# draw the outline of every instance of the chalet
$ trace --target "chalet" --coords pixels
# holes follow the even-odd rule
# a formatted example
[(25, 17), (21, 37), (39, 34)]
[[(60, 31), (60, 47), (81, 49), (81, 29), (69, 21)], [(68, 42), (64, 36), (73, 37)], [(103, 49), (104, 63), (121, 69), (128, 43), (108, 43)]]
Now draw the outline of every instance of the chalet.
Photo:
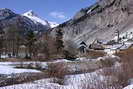
[(80, 45), (79, 49), (80, 53), (86, 53), (87, 47), (86, 43), (83, 41), (80, 43)]

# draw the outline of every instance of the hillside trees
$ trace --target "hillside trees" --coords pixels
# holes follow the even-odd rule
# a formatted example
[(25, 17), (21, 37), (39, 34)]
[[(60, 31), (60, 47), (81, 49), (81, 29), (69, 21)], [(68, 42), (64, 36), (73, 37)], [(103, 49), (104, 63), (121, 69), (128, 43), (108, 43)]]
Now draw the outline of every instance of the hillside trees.
[(28, 50), (27, 56), (30, 58), (33, 56), (34, 44), (35, 40), (36, 42), (36, 37), (34, 32), (31, 30), (29, 30), (26, 35), (26, 43), (25, 44)]
[(50, 46), (50, 38), (47, 32), (46, 34), (45, 32), (44, 36), (43, 36), (40, 44), (41, 50), (40, 52), (44, 54), (45, 58), (48, 59), (50, 58), (50, 48), (49, 50)]
[(50, 33), (50, 31), (44, 33), (43, 36), (39, 35), (36, 34), (33, 30), (21, 28), (15, 25), (10, 25), (10, 26), (3, 29), (1, 30), (5, 33), (0, 33), (0, 55), (5, 54), (3, 55), (8, 55), (8, 57), (27, 58), (34, 59), (32, 58), (40, 59), (38, 58), (40, 55), (43, 56), (43, 59), (49, 59), (66, 58), (72, 58), (77, 54), (76, 52), (75, 43), (74, 45), (72, 41), (63, 41), (63, 34), (62, 29), (58, 29), (56, 32), (56, 34), (54, 38)]
[(56, 31), (56, 43), (55, 44), (57, 52), (59, 53), (63, 50), (64, 46), (63, 41), (63, 33), (61, 29), (60, 29)]
[(55, 43), (56, 42), (54, 38), (48, 33), (50, 32), (48, 32), (44, 33), (44, 35), (40, 38), (42, 39), (38, 41), (40, 41), (40, 49), (39, 47), (40, 53), (44, 54), (45, 59), (48, 60), (54, 58), (54, 55), (58, 55), (57, 54)]
[(77, 48), (76, 43), (75, 43), (71, 40), (66, 40), (64, 43), (64, 47), (65, 45), (63, 53), (65, 58), (68, 59), (73, 59), (77, 57), (75, 56), (79, 53), (78, 52)]
[(4, 33), (0, 27), (1, 32), (0, 33), (0, 59), (1, 57), (1, 56), (3, 52), (3, 45), (4, 37)]
[(76, 56), (77, 54), (77, 52), (76, 48), (77, 50), (76, 45), (72, 40), (65, 40), (64, 42), (63, 37), (63, 30), (62, 29), (58, 29), (56, 32), (55, 44), (56, 50), (58, 54), (59, 55), (64, 57), (62, 58), (71, 59), (73, 60)]
[(21, 33), (21, 29), (20, 31), (16, 26), (12, 25), (10, 27), (6, 28), (4, 39), (5, 39), (4, 44), (5, 51), (9, 54), (11, 55), (9, 56), (12, 56), (17, 57), (18, 55), (19, 47), (22, 41), (22, 38), (20, 34)]

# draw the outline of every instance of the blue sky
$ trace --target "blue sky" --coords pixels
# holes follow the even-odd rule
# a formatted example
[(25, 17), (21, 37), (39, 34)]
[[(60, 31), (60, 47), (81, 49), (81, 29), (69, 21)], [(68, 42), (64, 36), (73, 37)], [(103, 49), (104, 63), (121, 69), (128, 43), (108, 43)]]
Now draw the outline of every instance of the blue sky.
[(74, 16), (74, 14), (82, 8), (86, 7), (96, 2), (96, 0), (0, 0), (0, 8), (8, 8), (12, 10), (17, 13), (21, 14), (30, 10), (32, 10), (43, 19), (45, 19), (49, 21), (53, 21), (59, 23), (61, 23), (65, 21), (73, 16)]

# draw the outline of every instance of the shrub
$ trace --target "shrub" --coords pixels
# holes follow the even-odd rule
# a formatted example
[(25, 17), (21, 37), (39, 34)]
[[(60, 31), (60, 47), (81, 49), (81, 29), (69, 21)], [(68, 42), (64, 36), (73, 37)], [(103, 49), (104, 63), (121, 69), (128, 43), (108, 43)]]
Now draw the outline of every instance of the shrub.
[(54, 78), (54, 83), (57, 83), (63, 85), (64, 83), (64, 79), (66, 74), (68, 74), (68, 71), (66, 70), (68, 70), (66, 66), (62, 63), (57, 63), (59, 64), (54, 63), (56, 64), (52, 63), (50, 64), (48, 64), (48, 71), (47, 69), (48, 76)]
[[(120, 52), (116, 53), (117, 56), (119, 56), (121, 58), (122, 68), (123, 69), (123, 74), (121, 73), (121, 76), (119, 76), (120, 77), (120, 79), (123, 79), (126, 83), (130, 78), (133, 78), (133, 48), (130, 48), (123, 51), (120, 51)], [(125, 84), (123, 84), (125, 86)], [(122, 76), (123, 75), (123, 76)], [(122, 81), (122, 80), (121, 80)]]
[(66, 58), (70, 59), (73, 58), (71, 59), (75, 58), (78, 53), (78, 51), (76, 47), (76, 44), (71, 40), (66, 40), (64, 44), (65, 46), (63, 53)]
[(133, 73), (132, 75), (133, 71), (133, 49), (131, 48), (128, 49), (123, 51), (121, 51), (115, 54), (121, 58), (121, 62), (123, 65), (123, 69), (127, 72), (125, 73), (130, 73), (127, 75), (131, 75), (129, 76), (133, 77)]
[[(117, 81), (114, 82), (114, 85), (120, 86), (124, 87), (128, 85), (128, 80), (132, 78), (133, 76), (133, 67), (132, 63), (133, 65), (133, 60), (132, 59), (133, 55), (132, 52), (133, 54), (133, 49), (131, 48), (124, 50), (116, 53), (115, 55), (119, 56), (121, 61), (120, 60), (120, 64), (119, 67), (113, 67), (105, 68), (104, 71), (102, 71), (105, 76), (115, 76), (117, 80)], [(105, 62), (103, 63), (108, 65), (108, 62)], [(118, 89), (120, 88), (116, 88), (114, 89)]]
[(70, 53), (69, 51), (65, 50), (64, 49), (63, 54), (65, 59), (72, 60), (72, 61), (77, 58), (76, 57), (75, 55)]
[(104, 59), (106, 60), (100, 60), (100, 61), (102, 65), (102, 67), (110, 67), (115, 63), (113, 61), (109, 59)]

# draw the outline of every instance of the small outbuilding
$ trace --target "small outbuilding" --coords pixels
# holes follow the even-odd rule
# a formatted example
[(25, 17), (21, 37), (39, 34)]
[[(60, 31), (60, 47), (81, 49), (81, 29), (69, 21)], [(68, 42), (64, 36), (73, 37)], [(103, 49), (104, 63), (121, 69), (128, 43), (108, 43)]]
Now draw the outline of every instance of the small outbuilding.
[(86, 53), (87, 47), (86, 43), (83, 41), (80, 43), (79, 49), (80, 53)]

